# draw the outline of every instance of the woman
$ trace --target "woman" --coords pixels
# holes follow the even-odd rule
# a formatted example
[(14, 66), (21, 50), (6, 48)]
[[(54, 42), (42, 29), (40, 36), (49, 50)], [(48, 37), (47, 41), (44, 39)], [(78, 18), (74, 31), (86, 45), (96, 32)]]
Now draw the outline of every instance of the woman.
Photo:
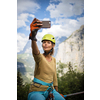
[(33, 82), (30, 87), (30, 93), (28, 95), (28, 100), (45, 100), (50, 96), (52, 96), (53, 100), (55, 97), (55, 100), (66, 100), (57, 92), (58, 90), (57, 76), (56, 71), (56, 61), (54, 57), (52, 57), (52, 55), (54, 52), (55, 40), (54, 36), (50, 34), (46, 34), (42, 39), (42, 45), (44, 52), (45, 53), (41, 54), (38, 48), (36, 41), (37, 41), (36, 36), (37, 32), (40, 28), (42, 26), (42, 22), (35, 18), (31, 24), (30, 27), (31, 32), (29, 38), (30, 39), (32, 40), (32, 53), (35, 61), (35, 65), (34, 78)]

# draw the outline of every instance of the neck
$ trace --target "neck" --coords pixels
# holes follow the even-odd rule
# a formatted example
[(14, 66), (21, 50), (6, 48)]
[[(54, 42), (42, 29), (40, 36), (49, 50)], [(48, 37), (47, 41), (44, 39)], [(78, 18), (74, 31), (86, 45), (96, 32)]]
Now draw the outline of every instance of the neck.
[(52, 60), (52, 58), (50, 54), (47, 55), (43, 54), (47, 61), (51, 62)]
[(47, 55), (43, 54), (46, 58), (50, 58), (52, 56), (49, 54)]

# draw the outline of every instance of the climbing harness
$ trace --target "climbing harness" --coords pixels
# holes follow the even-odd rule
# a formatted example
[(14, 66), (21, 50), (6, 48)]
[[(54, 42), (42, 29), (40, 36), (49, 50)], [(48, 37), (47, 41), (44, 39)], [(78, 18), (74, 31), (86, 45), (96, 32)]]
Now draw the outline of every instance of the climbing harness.
[[(53, 91), (53, 82), (49, 83), (47, 83), (38, 79), (34, 77), (33, 83), (34, 82), (32, 85), (33, 85), (38, 88), (42, 85), (47, 86), (49, 86), (46, 91), (42, 92), (41, 92), (47, 99), (48, 100), (54, 100)], [(40, 86), (36, 86), (35, 83), (40, 84), (38, 85)], [(48, 95), (48, 99), (47, 97), (46, 94), (47, 96), (47, 92), (49, 96)]]
[[(33, 85), (38, 88), (42, 85), (47, 86), (49, 86), (46, 91), (41, 91), (41, 95), (42, 93), (47, 99), (45, 100), (55, 100), (53, 93), (53, 82), (49, 83), (47, 83), (38, 79), (34, 77), (33, 83), (34, 82), (32, 85)], [(83, 91), (81, 92), (79, 92), (66, 95), (60, 94), (61, 96), (65, 98), (71, 96), (81, 94), (85, 92)], [(35, 83), (40, 84), (38, 85), (40, 86), (36, 86)], [(48, 94), (48, 95), (47, 96), (47, 94)]]

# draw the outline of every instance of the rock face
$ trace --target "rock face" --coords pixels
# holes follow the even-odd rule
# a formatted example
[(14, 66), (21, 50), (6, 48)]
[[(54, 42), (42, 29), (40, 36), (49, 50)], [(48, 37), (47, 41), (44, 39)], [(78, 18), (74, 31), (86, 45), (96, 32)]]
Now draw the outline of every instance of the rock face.
[[(58, 51), (56, 57), (57, 62), (61, 61), (62, 63), (66, 63), (66, 64), (70, 62), (71, 62), (71, 63), (73, 67), (74, 68), (78, 69), (76, 70), (82, 72), (84, 69), (84, 25), (82, 25), (79, 30), (77, 30), (70, 35), (69, 38), (68, 38), (63, 42), (60, 44), (59, 43)], [(76, 66), (78, 67), (75, 67)]]

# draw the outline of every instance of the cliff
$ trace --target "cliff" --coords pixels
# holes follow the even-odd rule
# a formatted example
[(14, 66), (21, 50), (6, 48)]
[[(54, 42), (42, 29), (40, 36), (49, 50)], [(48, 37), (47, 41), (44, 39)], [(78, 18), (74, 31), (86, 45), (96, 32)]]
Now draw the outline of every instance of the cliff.
[(80, 29), (77, 30), (70, 35), (65, 41), (60, 44), (59, 43), (58, 51), (56, 57), (57, 62), (61, 61), (63, 63), (68, 64), (70, 61), (74, 69), (76, 68), (78, 72), (79, 70), (80, 72), (84, 71), (84, 26), (83, 24), (80, 28)]

